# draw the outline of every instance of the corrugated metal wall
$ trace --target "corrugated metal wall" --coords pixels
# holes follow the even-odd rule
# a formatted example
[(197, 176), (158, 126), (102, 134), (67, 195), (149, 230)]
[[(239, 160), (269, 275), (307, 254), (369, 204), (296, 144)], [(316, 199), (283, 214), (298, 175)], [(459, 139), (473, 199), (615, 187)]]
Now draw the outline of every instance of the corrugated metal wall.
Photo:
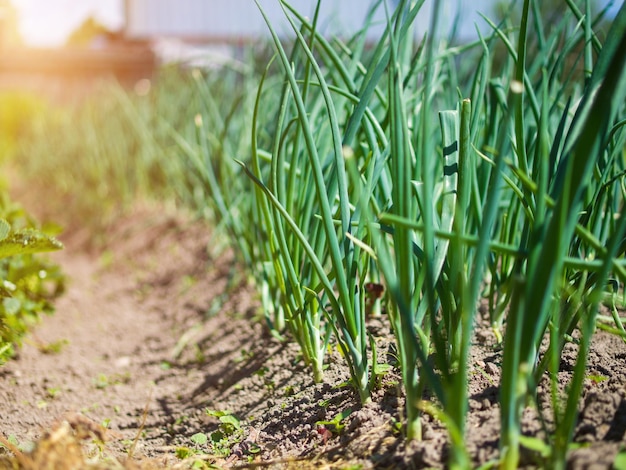
[[(126, 0), (126, 35), (132, 38), (149, 38), (159, 36), (170, 36), (189, 39), (228, 40), (234, 41), (268, 36), (267, 27), (254, 1), (250, 0)], [(367, 10), (368, 0), (321, 0), (321, 24), (325, 31), (335, 34), (344, 32), (350, 35), (362, 27)], [(277, 0), (260, 0), (261, 5), (268, 15), (274, 27), (281, 33), (288, 33), (289, 27), (283, 12)], [(300, 12), (310, 16), (314, 11), (316, 0), (293, 0), (289, 3)], [(421, 24), (425, 27), (428, 21), (428, 14), (421, 14)], [(384, 10), (380, 9), (379, 21), (384, 23)], [(381, 28), (370, 32), (377, 35)], [(391, 8), (396, 2), (390, 1)]]

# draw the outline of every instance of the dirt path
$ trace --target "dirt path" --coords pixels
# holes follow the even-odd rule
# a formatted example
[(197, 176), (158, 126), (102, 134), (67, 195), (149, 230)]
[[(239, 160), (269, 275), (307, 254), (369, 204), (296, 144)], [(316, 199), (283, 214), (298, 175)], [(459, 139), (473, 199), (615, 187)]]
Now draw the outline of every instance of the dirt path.
[[(134, 449), (135, 456), (157, 456), (167, 454), (167, 443), (162, 429), (152, 429), (176, 420), (177, 404), (193, 390), (202, 386), (212, 368), (203, 368), (202, 354), (196, 344), (223, 320), (215, 317), (215, 313), (237, 310), (245, 317), (252, 308), (250, 291), (239, 289), (240, 294), (224, 297), (233, 273), (231, 256), (226, 253), (212, 260), (207, 252), (209, 232), (203, 224), (184, 220), (178, 216), (149, 210), (125, 219), (110, 235), (112, 251), (89, 253), (77, 238), (66, 240), (66, 250), (50, 255), (61, 264), (68, 278), (67, 292), (57, 300), (55, 315), (45, 318), (26, 340), (16, 359), (0, 369), (0, 431), (26, 450), (62, 420), (75, 421), (77, 415), (86, 418), (95, 431), (105, 424), (111, 431), (102, 433), (111, 441), (106, 451), (117, 457), (129, 449), (143, 425), (144, 432)], [(221, 326), (224, 343), (221, 348), (228, 348), (228, 335)], [(213, 361), (214, 368), (227, 367), (222, 361)], [(143, 438), (150, 436), (150, 448), (146, 450)], [(249, 303), (240, 306), (240, 298)]]

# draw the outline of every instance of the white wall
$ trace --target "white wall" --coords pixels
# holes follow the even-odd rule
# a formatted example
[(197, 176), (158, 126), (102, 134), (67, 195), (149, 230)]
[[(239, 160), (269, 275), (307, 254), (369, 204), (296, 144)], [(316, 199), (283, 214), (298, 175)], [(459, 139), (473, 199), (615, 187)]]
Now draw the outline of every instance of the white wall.
[[(136, 36), (157, 34), (163, 35), (168, 22), (172, 24), (168, 28), (173, 31), (173, 26), (178, 25), (174, 35), (183, 34), (185, 30), (181, 28), (183, 10), (175, 5), (188, 4), (193, 16), (197, 16), (196, 22), (205, 21), (202, 14), (197, 14), (198, 8), (204, 6), (213, 10), (220, 8), (234, 11), (238, 27), (237, 34), (266, 32), (263, 25), (247, 25), (244, 17), (254, 15), (259, 19), (253, 0), (201, 0), (193, 2), (189, 0), (12, 0), (19, 13), (20, 30), (26, 43), (33, 46), (57, 46), (62, 44), (70, 33), (88, 16), (94, 16), (97, 20), (113, 30), (120, 28), (124, 22), (124, 3), (128, 1), (128, 9), (134, 12), (129, 31)], [(459, 3), (463, 8), (461, 28), (464, 38), (474, 34), (474, 22), (484, 26), (483, 20), (476, 14), (476, 9), (487, 13), (495, 0), (440, 0), (446, 3), (446, 8), (451, 9)], [(341, 11), (335, 17), (348, 26), (358, 25), (364, 14), (364, 5), (369, 4), (369, 0), (354, 1), (350, 0), (321, 0), (325, 9), (340, 7)], [(281, 16), (276, 10), (277, 0), (261, 0), (273, 18)], [(601, 7), (611, 2), (613, 6), (609, 16), (614, 15), (624, 0), (596, 0)], [(315, 1), (297, 0), (293, 3), (301, 6), (302, 11), (311, 12)], [(420, 15), (419, 24), (426, 26), (429, 12), (424, 11)], [(228, 29), (228, 24), (224, 19), (219, 26), (223, 29)], [(443, 25), (444, 29), (452, 22), (449, 18)], [(200, 32), (203, 36), (207, 34), (203, 28)], [(433, 0), (426, 0), (428, 5)]]
[[(253, 39), (259, 37), (267, 37), (268, 29), (254, 1), (250, 0), (126, 0), (127, 36), (135, 38), (148, 38), (158, 36), (220, 40), (225, 39)], [(350, 36), (363, 26), (370, 2), (366, 0), (321, 0), (321, 29), (331, 34), (345, 33), (344, 36)], [(463, 25), (471, 34), (474, 30), (473, 21), (481, 21), (475, 11), (481, 4), (489, 4), (489, 1), (459, 2), (455, 0), (442, 0), (446, 2), (443, 23), (444, 28), (448, 28), (460, 4), (464, 6)], [(292, 35), (278, 0), (260, 0), (260, 4), (268, 15), (273, 26), (282, 34)], [(430, 19), (430, 7), (433, 0), (428, 0), (419, 15), (416, 24), (418, 34), (427, 30)], [(289, 3), (301, 13), (312, 16), (317, 0), (293, 0)], [(379, 8), (377, 20), (381, 26), (370, 31), (370, 35), (377, 36), (380, 32), (385, 21), (385, 13), (383, 8)], [(397, 0), (387, 0), (391, 10), (397, 4)]]

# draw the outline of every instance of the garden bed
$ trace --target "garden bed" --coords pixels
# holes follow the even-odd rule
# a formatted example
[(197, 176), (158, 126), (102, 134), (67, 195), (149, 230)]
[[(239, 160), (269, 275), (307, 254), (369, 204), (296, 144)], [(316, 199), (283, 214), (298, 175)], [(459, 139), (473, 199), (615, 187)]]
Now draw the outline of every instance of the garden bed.
[[(426, 413), (423, 420), (423, 441), (405, 442), (399, 427), (404, 409), (399, 374), (395, 366), (393, 341), (384, 315), (369, 320), (369, 327), (392, 370), (383, 375), (370, 403), (361, 407), (358, 396), (345, 382), (350, 376), (337, 352), (330, 355), (324, 384), (313, 383), (309, 369), (299, 359), (297, 347), (271, 337), (259, 314), (257, 297), (233, 262), (232, 254), (215, 246), (204, 224), (172, 212), (143, 208), (120, 222), (107, 234), (108, 246), (97, 249), (89, 248), (89, 234), (77, 232), (63, 238), (68, 248), (54, 256), (70, 277), (68, 291), (58, 302), (56, 315), (45, 319), (29, 338), (16, 359), (0, 369), (0, 432), (24, 451), (23, 461), (36, 460), (36, 466), (57, 458), (71, 467), (73, 458), (102, 467), (186, 468), (190, 465), (247, 466), (329, 468), (410, 468), (442, 467), (446, 459), (447, 433), (442, 423)], [(574, 448), (568, 457), (573, 468), (609, 468), (623, 444), (626, 427), (626, 344), (616, 335), (598, 333), (594, 340)], [(474, 465), (484, 464), (497, 457), (499, 427), (498, 380), (501, 351), (490, 328), (478, 326), (471, 357), (470, 408), (466, 440)], [(532, 405), (524, 414), (524, 434), (542, 437), (543, 428)], [(567, 384), (574, 355), (566, 351), (563, 357), (563, 382)], [(528, 468), (539, 462), (537, 451), (526, 450), (521, 459)], [(74, 437), (85, 437), (82, 456), (76, 452)], [(539, 387), (539, 402), (549, 404), (548, 390)], [(5, 467), (11, 453), (3, 454)]]
[[(400, 1), (378, 43), (367, 48), (364, 35), (375, 17), (369, 15), (362, 32), (346, 42), (325, 37), (316, 16), (310, 21), (286, 1), (280, 1), (293, 26), (294, 40), (283, 43), (274, 33), (270, 57), (257, 46), (218, 70), (160, 69), (156, 80), (130, 90), (105, 81), (71, 104), (50, 104), (9, 96), (7, 109), (28, 109), (5, 136), (7, 156), (29, 188), (46, 188), (31, 207), (50, 206), (52, 219), (66, 224), (66, 250), (57, 256), (72, 280), (55, 318), (46, 318), (15, 361), (2, 370), (4, 443), (26, 468), (41, 467), (40, 459), (73, 458), (86, 467), (77, 439), (84, 438), (92, 463), (109, 468), (141, 465), (202, 468), (244, 466), (367, 468), (473, 467), (626, 468), (623, 440), (625, 338), (626, 228), (625, 196), (626, 100), (626, 7), (612, 19), (569, 1), (554, 10), (529, 0), (487, 23), (490, 31), (470, 44), (456, 44), (437, 21), (443, 4), (436, 1), (428, 36), (416, 40), (413, 28), (423, 2)], [(0, 304), (5, 319), (10, 317), (15, 299)], [(30, 272), (47, 280), (45, 269)], [(143, 207), (138, 201), (160, 201)]]

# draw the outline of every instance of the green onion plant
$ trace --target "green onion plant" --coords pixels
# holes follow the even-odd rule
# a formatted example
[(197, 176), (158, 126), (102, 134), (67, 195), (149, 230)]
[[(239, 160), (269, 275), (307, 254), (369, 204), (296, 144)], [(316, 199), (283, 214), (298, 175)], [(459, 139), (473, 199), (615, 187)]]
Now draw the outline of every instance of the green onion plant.
[[(626, 337), (619, 312), (598, 317), (600, 303), (623, 295), (626, 218), (623, 214), (625, 185), (626, 9), (609, 21), (604, 10), (596, 13), (590, 0), (567, 0), (547, 24), (545, 5), (538, 0), (526, 0), (510, 7), (499, 21), (483, 17), (487, 31), (462, 44), (439, 24), (444, 2), (435, 2), (428, 32), (415, 31), (416, 18), (424, 13), (422, 0), (371, 3), (362, 29), (351, 37), (328, 37), (321, 28), (319, 1), (310, 20), (286, 0), (278, 0), (291, 27), (291, 38), (281, 39), (268, 21), (273, 56), (261, 65), (249, 56), (245, 64), (234, 61), (216, 71), (164, 72), (147, 96), (134, 96), (116, 87), (67, 112), (46, 115), (31, 124), (31, 140), (22, 148), (23, 167), (44, 178), (52, 173), (63, 194), (92, 194), (91, 211), (96, 213), (103, 197), (127, 202), (146, 195), (185, 204), (221, 227), (257, 286), (268, 325), (277, 338), (296, 340), (316, 382), (322, 381), (329, 350), (345, 359), (358, 400), (367, 403), (383, 369), (368, 324), (374, 314), (387, 321), (394, 335), (405, 398), (405, 432), (407, 439), (421, 439), (420, 415), (426, 411), (444, 422), (450, 436), (449, 467), (468, 468), (473, 464), (464, 441), (469, 400), (470, 354), (476, 322), (488, 320), (502, 348), (500, 395), (502, 468), (518, 467), (521, 446), (548, 448), (540, 464), (563, 469), (571, 444), (590, 342), (598, 323)], [(541, 443), (521, 434), (521, 415), (527, 406), (537, 406), (547, 436)], [(577, 353), (566, 395), (557, 380), (564, 346), (575, 340)], [(372, 41), (373, 22), (386, 17), (381, 36)], [(549, 407), (539, 406), (538, 385), (549, 392)], [(373, 301), (372, 287), (385, 293), (377, 307)], [(487, 306), (486, 318), (478, 317), (479, 305)], [(57, 157), (42, 159), (52, 148)]]
[[(474, 43), (452, 47), (437, 34), (438, 7), (434, 9), (430, 33), (421, 41), (410, 30), (423, 2), (401, 2), (388, 16), (388, 25), (378, 44), (365, 53), (360, 35), (347, 41), (328, 41), (286, 2), (281, 2), (297, 36), (291, 58), (274, 34), (277, 56), (286, 84), (268, 170), (256, 166), (253, 178), (275, 213), (270, 230), (295, 240), (275, 253), (288, 258), (284, 263), (315, 271), (318, 276), (303, 290), (329, 304), (324, 314), (346, 356), (362, 398), (367, 396), (365, 372), (354, 367), (366, 355), (365, 320), (347, 294), (363, 292), (363, 283), (349, 284), (371, 273), (384, 279), (388, 292), (387, 313), (397, 340), (406, 396), (407, 438), (420, 438), (419, 409), (434, 410), (420, 401), (423, 391), (430, 387), (438, 398), (451, 436), (451, 467), (464, 468), (470, 463), (463, 442), (468, 399), (469, 353), (477, 305), (484, 293), (490, 301), (490, 320), (504, 347), (501, 396), (503, 465), (511, 468), (519, 463), (521, 411), (531, 402), (538, 381), (547, 376), (555, 391), (559, 352), (576, 327), (581, 331), (580, 355), (570, 387), (579, 391), (597, 304), (611, 275), (622, 281), (623, 267), (619, 262), (623, 187), (621, 95), (601, 117), (588, 111), (603, 109), (602, 92), (614, 95), (620, 91), (621, 68), (614, 64), (608, 85), (605, 81), (621, 36), (619, 14), (610, 33), (612, 39), (603, 48), (594, 32), (590, 3), (584, 2), (583, 13), (572, 1), (560, 22), (546, 31), (538, 1), (524, 1), (518, 27), (487, 21), (493, 32)], [(562, 464), (572, 435), (577, 394), (562, 406), (558, 393), (553, 393), (554, 448), (551, 458), (554, 465)], [(311, 179), (311, 189), (287, 182)], [(479, 65), (470, 69), (459, 64), (471, 58)], [(547, 351), (539, 351), (545, 337), (550, 341)], [(357, 330), (351, 328), (349, 319), (359, 319)], [(372, 10), (386, 6), (376, 1)]]

